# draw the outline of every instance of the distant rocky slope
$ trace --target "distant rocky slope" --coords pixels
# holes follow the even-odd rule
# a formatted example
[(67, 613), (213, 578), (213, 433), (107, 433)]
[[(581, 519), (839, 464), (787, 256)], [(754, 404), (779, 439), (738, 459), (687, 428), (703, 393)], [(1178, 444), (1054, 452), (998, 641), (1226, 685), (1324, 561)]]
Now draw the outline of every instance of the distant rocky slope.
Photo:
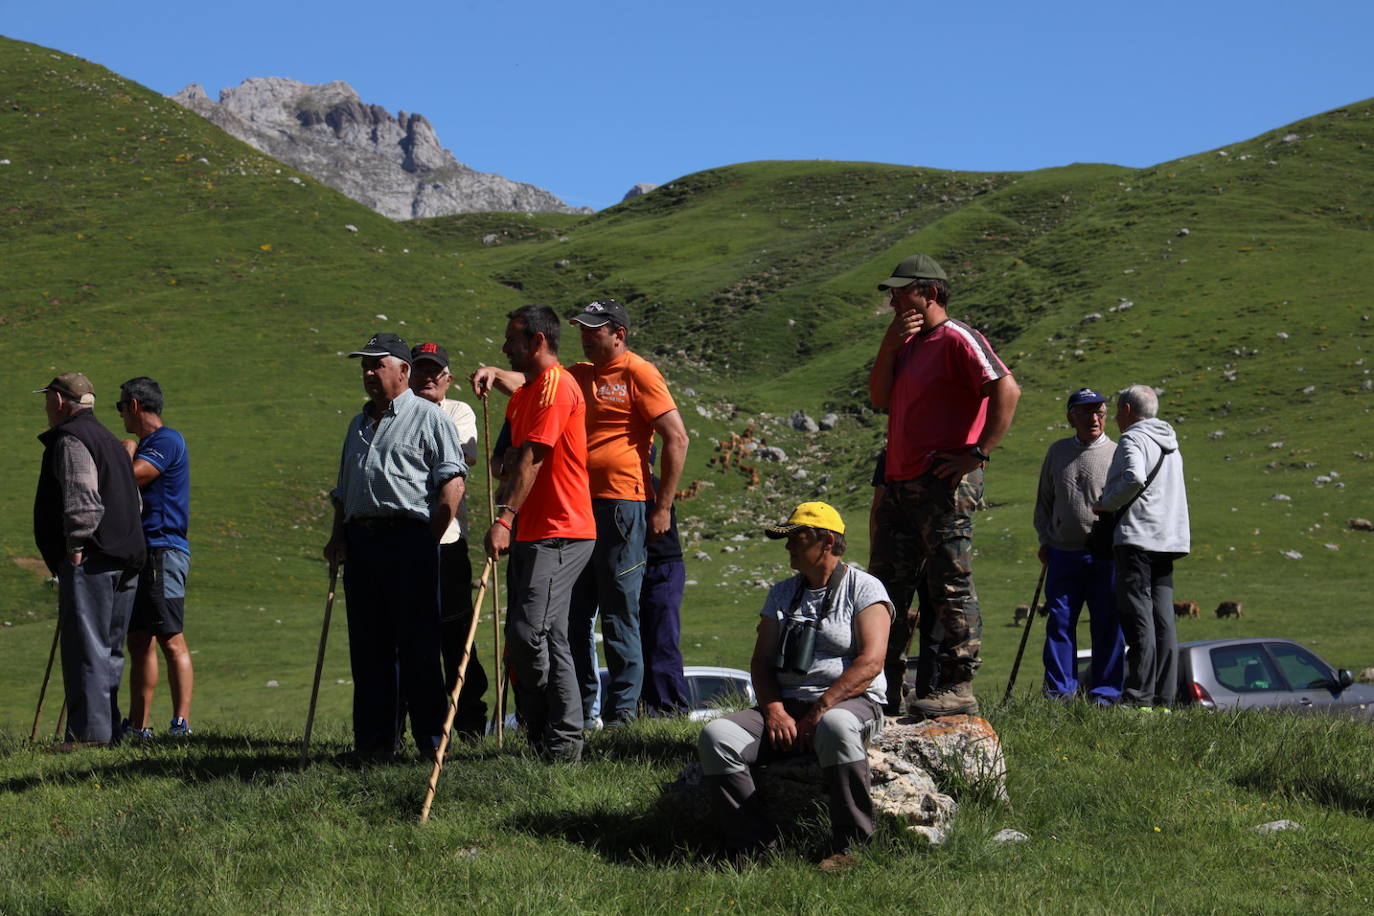
[(383, 215), (398, 220), (483, 211), (587, 213), (591, 209), (570, 207), (547, 190), (468, 168), (441, 146), (431, 125), (422, 115), (399, 112), (394, 116), (377, 105), (364, 104), (349, 84), (339, 81), (314, 86), (278, 77), (246, 79), (239, 87), (222, 90), (216, 103), (200, 84), (191, 84), (170, 98), (257, 149), (308, 174)]

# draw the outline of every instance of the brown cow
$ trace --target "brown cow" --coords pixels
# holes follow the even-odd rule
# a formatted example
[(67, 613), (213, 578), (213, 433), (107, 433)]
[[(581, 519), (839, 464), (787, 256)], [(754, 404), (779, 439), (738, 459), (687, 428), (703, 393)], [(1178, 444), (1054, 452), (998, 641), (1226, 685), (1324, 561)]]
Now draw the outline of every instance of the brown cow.
[(1197, 602), (1192, 601), (1186, 602), (1174, 602), (1173, 606), (1176, 617), (1185, 617), (1198, 618), (1200, 614), (1200, 608)]
[(1238, 618), (1242, 617), (1243, 608), (1242, 603), (1237, 601), (1223, 601), (1218, 606), (1216, 610), (1216, 617), (1219, 619), (1231, 617)]

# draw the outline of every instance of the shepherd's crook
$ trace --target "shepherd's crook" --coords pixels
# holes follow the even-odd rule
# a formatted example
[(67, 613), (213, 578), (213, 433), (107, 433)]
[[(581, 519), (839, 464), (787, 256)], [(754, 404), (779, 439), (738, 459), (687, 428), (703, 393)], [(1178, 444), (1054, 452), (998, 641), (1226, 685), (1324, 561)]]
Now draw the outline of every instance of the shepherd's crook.
[(313, 683), (299, 766), (303, 771), (307, 762), (320, 683), (337, 583), (338, 564), (331, 559), (329, 585)]
[(30, 736), (30, 743), (35, 742), (42, 708), (59, 641), (61, 624), (61, 608), (59, 603), (58, 618), (44, 675), (42, 681), (38, 698), (36, 711)]
[(489, 557), (483, 569), (473, 613), (454, 684), (450, 693), (448, 710), (441, 734), (440, 744), (435, 754), (435, 762), (429, 778), (426, 794), (418, 823), (423, 824), (427, 822), (448, 747), (453, 724), (456, 714), (459, 694), (465, 681), (466, 671), (476, 633), (480, 611), (488, 584), (488, 580), (496, 561)]
[[(492, 611), (495, 683), (495, 732), (499, 747), (503, 745), (504, 712), (503, 708), (504, 688), (504, 668), (502, 662), (501, 627), (500, 628), (499, 565), (493, 571), (492, 587), (493, 601)], [(486, 486), (490, 523), (495, 524), (496, 513), (494, 501), (494, 489), (495, 461), (488, 455)], [(488, 398), (485, 394), (482, 398), (483, 412), (483, 440), (489, 449), (493, 446), (490, 436)]]
[(1036, 609), (1047, 572), (1047, 565), (1043, 563), (1033, 599), (1030, 607), (1030, 611), (1007, 686), (1003, 700), (1004, 704), (1010, 699), (1019, 669), (1022, 658), (1036, 614)]

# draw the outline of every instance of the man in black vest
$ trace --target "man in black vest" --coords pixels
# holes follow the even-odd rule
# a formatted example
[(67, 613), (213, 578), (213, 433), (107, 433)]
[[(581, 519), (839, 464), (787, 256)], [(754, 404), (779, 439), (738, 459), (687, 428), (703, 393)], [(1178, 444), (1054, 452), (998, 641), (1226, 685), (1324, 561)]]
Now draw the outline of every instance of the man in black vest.
[(58, 579), (62, 666), (68, 714), (65, 749), (83, 744), (107, 744), (114, 740), (119, 719), (118, 692), (124, 667), (123, 646), (132, 609), (138, 573), (145, 561), (145, 545), (140, 518), (140, 499), (128, 456), (116, 438), (93, 416), (94, 389), (84, 374), (68, 371), (34, 393), (45, 393), (49, 429), (37, 438), (45, 445), (34, 509), (35, 542), (49, 570)]

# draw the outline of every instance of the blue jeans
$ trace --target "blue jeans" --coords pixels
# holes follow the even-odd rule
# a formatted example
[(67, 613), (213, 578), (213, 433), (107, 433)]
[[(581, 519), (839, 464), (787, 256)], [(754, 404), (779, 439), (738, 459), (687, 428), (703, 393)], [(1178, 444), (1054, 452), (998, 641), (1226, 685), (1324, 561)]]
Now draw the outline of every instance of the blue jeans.
[(1124, 673), (1124, 639), (1116, 611), (1113, 591), (1115, 584), (1114, 565), (1108, 560), (1095, 559), (1088, 551), (1063, 551), (1051, 547), (1045, 588), (1046, 636), (1043, 654), (1045, 668), (1044, 693), (1048, 696), (1074, 696), (1079, 689), (1076, 671), (1076, 628), (1084, 602), (1089, 608), (1092, 649), (1091, 671), (1087, 693), (1091, 699), (1115, 703), (1121, 695)]
[(592, 499), (597, 535), (592, 557), (573, 589), (569, 634), (582, 700), (584, 721), (590, 722), (600, 682), (596, 668), (590, 661), (595, 649), (593, 622), (599, 607), (610, 684), (607, 696), (601, 698), (601, 716), (609, 723), (635, 718), (642, 686), (643, 666), (639, 621), (639, 601), (646, 560), (646, 514), (643, 500)]
[(123, 648), (137, 587), (137, 574), (102, 556), (88, 554), (83, 565), (74, 567), (64, 560), (58, 573), (61, 661), (67, 710), (66, 740), (101, 742), (117, 740), (117, 724), (120, 720), (118, 694), (124, 668)]

